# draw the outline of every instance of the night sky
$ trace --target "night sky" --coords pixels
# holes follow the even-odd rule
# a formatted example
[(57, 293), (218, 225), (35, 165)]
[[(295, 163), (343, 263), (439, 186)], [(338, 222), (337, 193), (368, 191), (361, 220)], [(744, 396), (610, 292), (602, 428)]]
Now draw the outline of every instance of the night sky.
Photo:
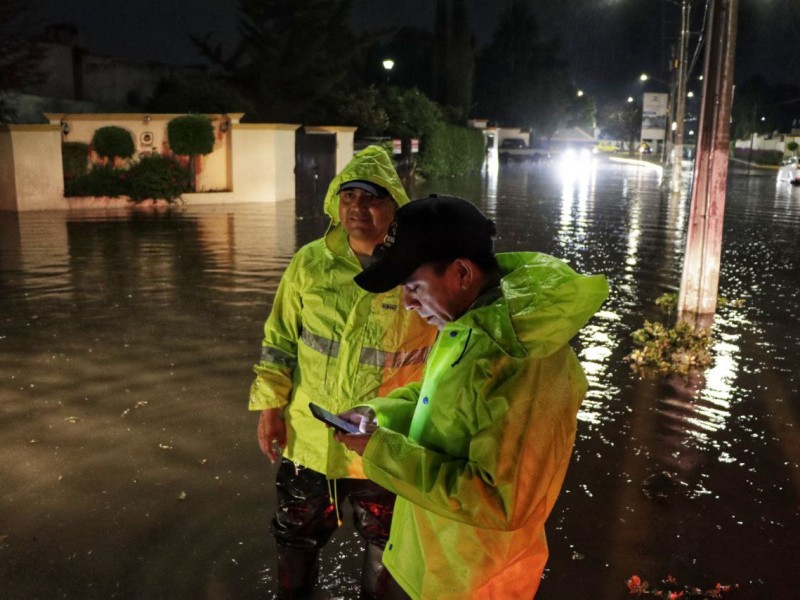
[[(530, 0), (538, 19), (542, 37), (559, 36), (563, 57), (569, 61), (576, 85), (596, 95), (628, 86), (622, 93), (628, 93), (642, 71), (666, 78), (669, 41), (678, 30), (679, 9), (677, 0)], [(75, 24), (81, 29), (85, 46), (91, 51), (106, 55), (179, 64), (203, 62), (188, 38), (187, 32), (198, 34), (213, 33), (214, 38), (232, 45), (236, 37), (237, 0), (131, 0), (127, 3), (104, 0), (40, 0), (42, 16), (49, 21)], [(800, 0), (740, 0), (740, 20), (737, 50), (736, 79), (740, 82), (755, 74), (763, 75), (772, 83), (797, 84), (800, 80)], [(435, 0), (354, 0), (353, 25), (356, 30), (407, 25), (433, 29)], [(489, 41), (500, 14), (511, 0), (470, 0), (476, 41), (479, 47)], [(695, 14), (700, 17), (704, 3), (694, 0)]]

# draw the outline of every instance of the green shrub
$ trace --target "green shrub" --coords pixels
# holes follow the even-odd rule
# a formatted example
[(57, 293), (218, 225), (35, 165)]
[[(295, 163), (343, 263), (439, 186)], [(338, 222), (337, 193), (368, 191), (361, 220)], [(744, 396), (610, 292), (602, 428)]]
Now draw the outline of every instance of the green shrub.
[(167, 128), (169, 145), (173, 153), (180, 155), (192, 156), (209, 154), (213, 149), (215, 139), (213, 126), (209, 118), (203, 115), (187, 115), (171, 119)]
[(425, 140), (422, 157), (420, 163), (420, 169), (427, 177), (458, 176), (480, 171), (485, 155), (485, 144), (483, 135), (480, 130), (452, 125), (442, 125), (432, 131)]
[(62, 161), (64, 180), (71, 180), (84, 175), (88, 172), (89, 164), (89, 145), (82, 142), (64, 142), (62, 145)]
[(65, 197), (88, 196), (115, 197), (126, 195), (126, 179), (127, 171), (115, 168), (110, 165), (95, 165), (88, 173), (70, 180), (65, 181)]
[(131, 166), (127, 173), (127, 194), (135, 203), (148, 199), (162, 199), (172, 202), (180, 198), (183, 193), (190, 190), (191, 178), (190, 172), (174, 157), (161, 155), (155, 153), (143, 156)]
[(133, 139), (129, 131), (117, 126), (106, 126), (96, 130), (92, 139), (92, 147), (99, 156), (107, 158), (112, 165), (117, 157), (124, 158), (128, 158), (132, 156), (135, 149)]

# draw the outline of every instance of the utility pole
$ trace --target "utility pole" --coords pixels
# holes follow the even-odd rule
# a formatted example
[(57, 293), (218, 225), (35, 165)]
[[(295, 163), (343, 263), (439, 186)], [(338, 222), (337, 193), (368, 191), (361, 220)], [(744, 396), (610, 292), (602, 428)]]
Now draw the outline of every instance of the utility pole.
[(681, 191), (682, 177), (683, 142), (684, 141), (685, 119), (686, 89), (689, 30), (689, 17), (690, 11), (689, 0), (682, 0), (681, 13), (681, 29), (677, 76), (674, 101), (676, 126), (672, 151), (672, 167), (671, 190), (675, 194)]
[(730, 121), (733, 92), (733, 73), (738, 7), (738, 0), (710, 0), (710, 17), (707, 27), (703, 91), (688, 231), (678, 305), (679, 320), (703, 329), (710, 324), (716, 309), (720, 268), (722, 233), (728, 169)]

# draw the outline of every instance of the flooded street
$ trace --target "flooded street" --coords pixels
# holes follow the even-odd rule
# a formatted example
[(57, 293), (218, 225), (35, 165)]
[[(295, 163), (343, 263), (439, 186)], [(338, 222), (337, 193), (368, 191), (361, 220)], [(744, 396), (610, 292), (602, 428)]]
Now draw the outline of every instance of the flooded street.
[[(257, 448), (256, 415), (246, 410), (252, 367), (259, 357), (263, 323), (281, 274), (298, 246), (318, 236), (327, 222), (322, 218), (296, 219), (293, 204), (178, 207), (173, 210), (0, 214), (0, 598), (256, 599), (272, 597), (274, 544), (266, 528), (273, 509), (273, 468)], [(660, 192), (658, 169), (597, 161), (592, 166), (562, 171), (556, 164), (502, 165), (498, 171), (469, 179), (425, 182), (410, 194), (453, 193), (474, 200), (498, 225), (497, 250), (538, 250), (565, 258), (577, 271), (608, 275), (611, 298), (573, 342), (591, 382), (579, 419), (575, 453), (561, 496), (547, 525), (551, 556), (537, 600), (631, 598), (624, 581), (636, 574), (656, 588), (667, 575), (706, 591), (719, 583), (741, 586), (730, 598), (786, 600), (800, 597), (800, 344), (800, 189), (777, 183), (774, 171), (732, 171), (729, 182), (719, 296), (736, 301), (720, 309), (714, 321), (713, 365), (704, 376), (690, 381), (638, 379), (624, 358), (633, 349), (630, 334), (648, 319), (664, 319), (654, 300), (679, 288), (689, 202)], [(332, 598), (356, 599), (360, 542), (346, 525), (327, 547), (322, 579)]]

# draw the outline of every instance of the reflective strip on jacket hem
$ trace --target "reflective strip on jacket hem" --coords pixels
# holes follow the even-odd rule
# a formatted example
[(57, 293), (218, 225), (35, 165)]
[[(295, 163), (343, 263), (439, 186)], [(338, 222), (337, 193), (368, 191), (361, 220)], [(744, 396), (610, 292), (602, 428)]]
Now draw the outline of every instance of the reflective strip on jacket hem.
[(269, 362), (289, 368), (294, 369), (297, 363), (297, 359), (296, 357), (276, 348), (267, 346), (262, 346), (261, 357), (261, 362)]
[(360, 355), (360, 363), (385, 368), (398, 368), (409, 365), (425, 363), (430, 351), (430, 347), (407, 351), (393, 352), (388, 352), (373, 348), (363, 348)]

